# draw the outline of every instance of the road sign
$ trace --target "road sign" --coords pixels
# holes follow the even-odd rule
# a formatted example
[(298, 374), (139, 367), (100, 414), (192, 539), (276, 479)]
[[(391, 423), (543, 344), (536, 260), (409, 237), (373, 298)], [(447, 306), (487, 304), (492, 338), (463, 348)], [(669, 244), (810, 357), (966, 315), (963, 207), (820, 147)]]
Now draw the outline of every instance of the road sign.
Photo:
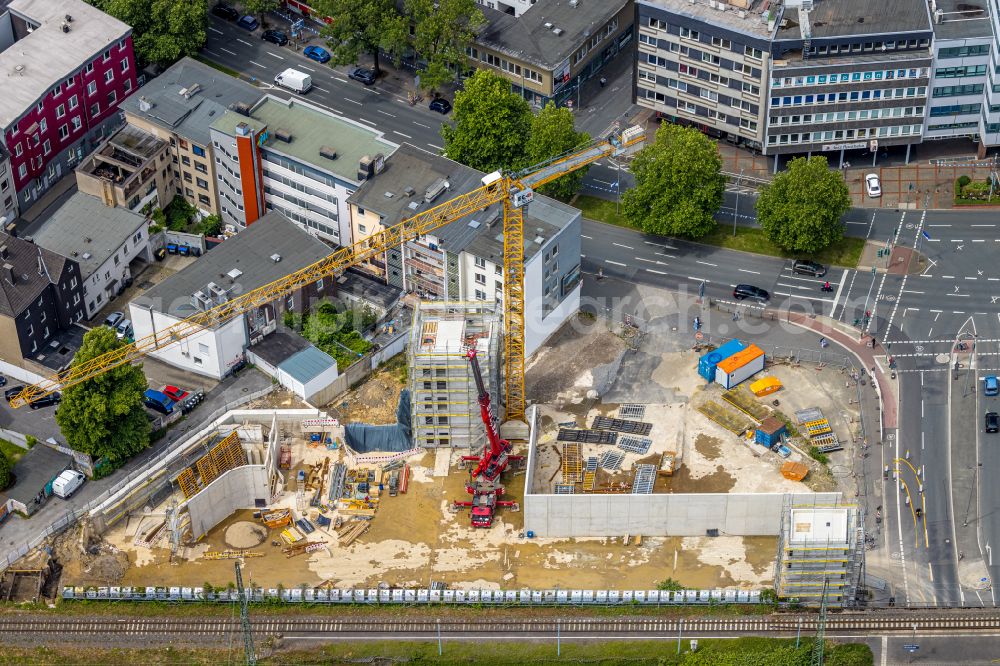
[(917, 644), (904, 644), (903, 647), (906, 650), (910, 652), (915, 652), (919, 650), (919, 645)]
[(870, 152), (876, 152), (878, 148), (878, 141), (873, 139), (869, 143), (869, 148)]

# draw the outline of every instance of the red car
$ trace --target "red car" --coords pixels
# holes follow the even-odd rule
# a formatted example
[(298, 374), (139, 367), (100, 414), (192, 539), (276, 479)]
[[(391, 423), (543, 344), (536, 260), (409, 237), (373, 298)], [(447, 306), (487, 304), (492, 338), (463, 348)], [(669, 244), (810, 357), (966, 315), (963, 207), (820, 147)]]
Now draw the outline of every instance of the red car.
[(179, 389), (177, 386), (168, 385), (163, 388), (162, 392), (176, 402), (182, 400), (188, 396), (190, 392)]

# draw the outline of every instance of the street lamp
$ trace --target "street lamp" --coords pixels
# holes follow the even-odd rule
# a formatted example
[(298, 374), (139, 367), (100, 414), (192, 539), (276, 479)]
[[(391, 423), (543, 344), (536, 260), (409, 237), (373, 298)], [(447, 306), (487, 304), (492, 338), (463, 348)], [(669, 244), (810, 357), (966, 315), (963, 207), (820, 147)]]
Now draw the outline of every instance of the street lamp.
[(733, 236), (736, 237), (736, 231), (737, 219), (739, 200), (741, 181), (743, 176), (744, 171), (742, 167), (737, 179), (737, 183), (736, 198), (733, 216)]

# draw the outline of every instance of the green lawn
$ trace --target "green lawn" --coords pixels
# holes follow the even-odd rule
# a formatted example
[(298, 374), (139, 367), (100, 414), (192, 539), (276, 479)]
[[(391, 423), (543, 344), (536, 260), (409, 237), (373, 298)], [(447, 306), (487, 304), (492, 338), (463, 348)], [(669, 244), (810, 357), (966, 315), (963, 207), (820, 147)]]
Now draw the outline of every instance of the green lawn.
[[(433, 641), (365, 641), (339, 642), (297, 651), (294, 642), (273, 654), (265, 641), (258, 640), (256, 653), (260, 664), (339, 664), (352, 663), (479, 664), (502, 665), (584, 663), (596, 666), (618, 664), (641, 665), (734, 666), (746, 664), (761, 666), (808, 666), (813, 642), (806, 636), (797, 650), (794, 639), (744, 638), (732, 639), (699, 639), (697, 651), (690, 653), (690, 641), (682, 640), (680, 656), (676, 654), (676, 641), (641, 641), (563, 642), (558, 656), (555, 635), (534, 641), (442, 641), (442, 655), (438, 657), (438, 644)], [(53, 645), (46, 647), (24, 647), (6, 646), (0, 664), (112, 664), (141, 663), (151, 666), (162, 664), (209, 664), (242, 662), (242, 646), (233, 646), (230, 650), (180, 647), (148, 648), (132, 650), (89, 647), (84, 650), (66, 645)], [(838, 644), (828, 641), (824, 653), (827, 666), (867, 666), (873, 664), (873, 652), (864, 644)]]
[[(709, 234), (694, 241), (696, 242), (741, 251), (777, 257), (812, 259), (824, 264), (854, 268), (858, 262), (865, 244), (864, 239), (848, 237), (820, 252), (812, 255), (784, 251), (769, 241), (760, 228), (738, 226), (733, 237), (732, 226), (721, 225)], [(615, 202), (588, 195), (579, 195), (571, 205), (581, 210), (584, 216), (590, 219), (622, 227), (633, 228), (617, 210)]]
[(9, 441), (0, 438), (0, 451), (2, 451), (12, 463), (20, 459), (27, 450)]

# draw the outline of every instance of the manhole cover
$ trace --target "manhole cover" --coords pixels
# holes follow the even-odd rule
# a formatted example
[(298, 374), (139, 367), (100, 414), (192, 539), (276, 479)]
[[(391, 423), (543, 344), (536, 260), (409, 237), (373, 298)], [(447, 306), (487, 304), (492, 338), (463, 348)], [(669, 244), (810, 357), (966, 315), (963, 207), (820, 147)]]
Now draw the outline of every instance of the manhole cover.
[(949, 362), (950, 358), (948, 354), (942, 354), (935, 355), (935, 362), (942, 364), (946, 364)]

